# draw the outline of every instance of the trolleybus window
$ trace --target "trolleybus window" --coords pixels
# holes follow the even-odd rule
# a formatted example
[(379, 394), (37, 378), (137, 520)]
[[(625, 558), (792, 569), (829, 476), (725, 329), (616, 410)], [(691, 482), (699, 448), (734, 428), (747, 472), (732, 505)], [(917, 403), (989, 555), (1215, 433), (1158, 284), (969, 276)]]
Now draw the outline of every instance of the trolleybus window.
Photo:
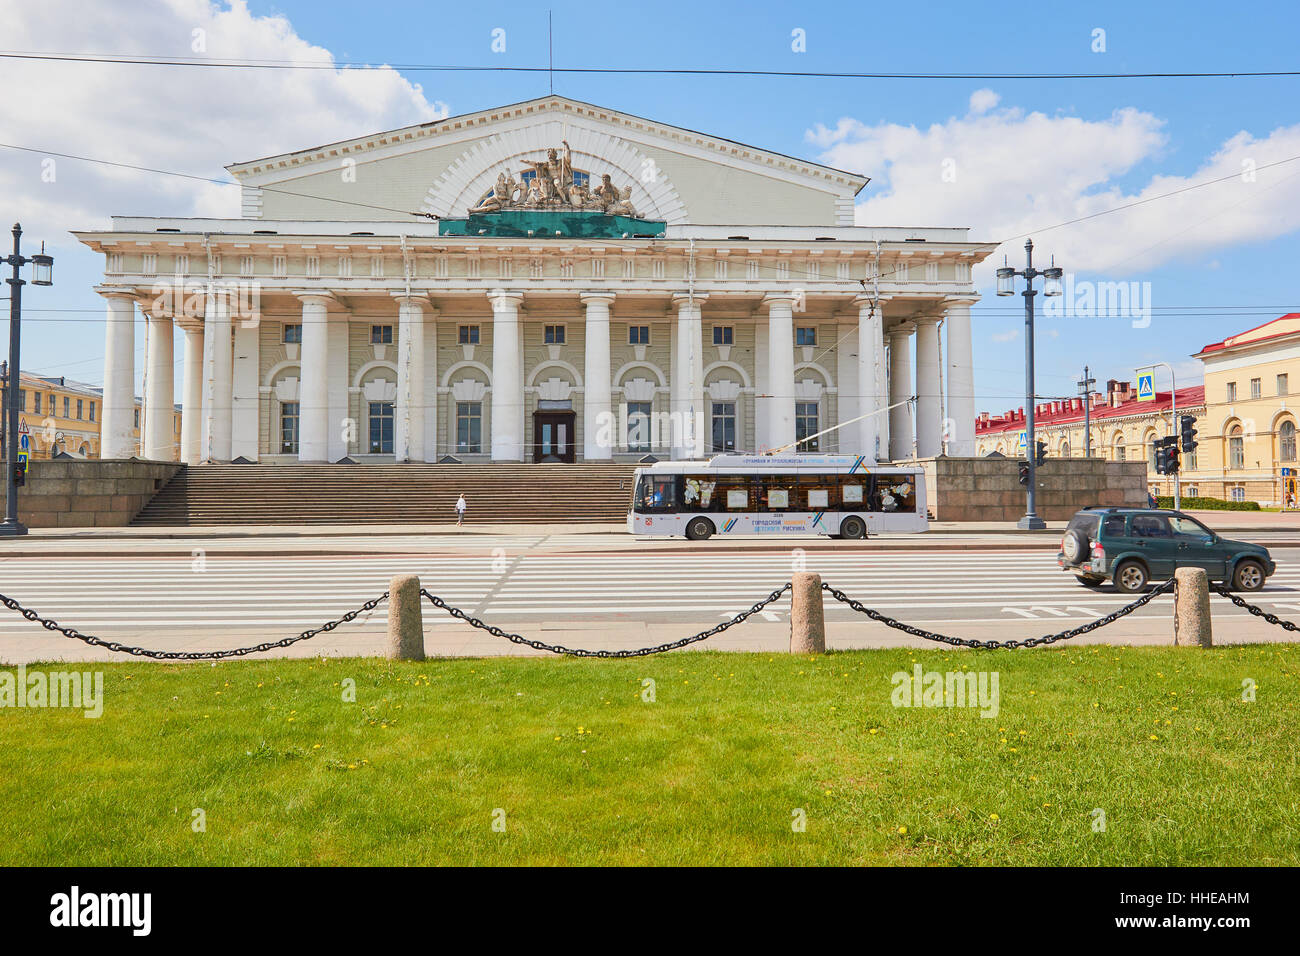
[(639, 484), (634, 504), (637, 511), (662, 511), (673, 510), (676, 504), (675, 497), (675, 476), (643, 476)]

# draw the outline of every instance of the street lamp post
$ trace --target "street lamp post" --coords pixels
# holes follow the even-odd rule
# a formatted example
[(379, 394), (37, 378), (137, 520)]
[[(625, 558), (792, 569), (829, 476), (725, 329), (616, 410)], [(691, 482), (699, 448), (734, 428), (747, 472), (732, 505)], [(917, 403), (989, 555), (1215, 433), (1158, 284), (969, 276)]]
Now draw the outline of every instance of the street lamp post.
[(10, 341), (8, 367), (8, 383), (6, 395), (5, 448), (6, 486), (7, 491), (6, 514), (0, 526), (0, 536), (13, 536), (26, 534), (27, 530), (18, 520), (17, 494), (17, 475), (21, 386), (20, 363), (21, 323), (21, 291), (25, 281), (20, 276), (20, 267), (31, 264), (33, 285), (52, 286), (52, 258), (43, 252), (26, 258), (20, 252), (21, 225), (16, 222), (12, 229), (13, 241), (13, 253), (0, 261), (11, 266), (11, 276), (5, 280), (11, 286), (10, 305)]
[[(1139, 374), (1143, 371), (1149, 369), (1153, 370), (1157, 367), (1164, 367), (1168, 369), (1171, 377), (1171, 435), (1177, 436), (1179, 432), (1177, 409), (1176, 378), (1173, 367), (1167, 362), (1156, 362), (1140, 367), (1134, 371)], [(1180, 470), (1174, 473), (1174, 509), (1178, 511), (1181, 507)]]
[(1089, 375), (1089, 367), (1085, 365), (1083, 372), (1083, 379), (1077, 383), (1083, 396), (1085, 417), (1084, 422), (1085, 427), (1084, 440), (1084, 458), (1091, 458), (1091, 444), (1090, 417), (1092, 386), (1097, 381)]
[(997, 270), (997, 295), (1002, 296), (1014, 295), (1014, 277), (1019, 276), (1026, 278), (1026, 288), (1022, 294), (1025, 300), (1025, 330), (1026, 352), (1025, 368), (1026, 394), (1026, 456), (1028, 464), (1027, 499), (1026, 513), (1018, 523), (1018, 528), (1026, 530), (1043, 530), (1047, 524), (1036, 514), (1036, 466), (1034, 346), (1034, 297), (1037, 293), (1033, 286), (1034, 279), (1041, 276), (1045, 279), (1044, 296), (1061, 296), (1061, 278), (1063, 270), (1053, 264), (1046, 270), (1035, 269), (1032, 264), (1033, 240), (1026, 240), (1026, 268), (1020, 271), (1005, 265)]

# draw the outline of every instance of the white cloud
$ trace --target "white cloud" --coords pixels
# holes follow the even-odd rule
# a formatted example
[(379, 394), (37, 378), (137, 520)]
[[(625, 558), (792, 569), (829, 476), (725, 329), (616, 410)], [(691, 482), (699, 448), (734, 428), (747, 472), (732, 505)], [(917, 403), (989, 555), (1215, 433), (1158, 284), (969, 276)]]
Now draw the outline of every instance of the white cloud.
[[(1013, 107), (996, 108), (996, 93), (981, 89), (970, 96), (970, 113), (922, 129), (891, 123), (868, 125), (847, 116), (830, 129), (819, 124), (806, 134), (807, 141), (822, 148), (824, 163), (873, 176), (856, 210), (860, 224), (913, 226), (952, 225), (971, 227), (974, 239), (996, 240), (1034, 231), (1036, 247), (1073, 271), (1093, 271), (1117, 275), (1138, 273), (1174, 258), (1203, 254), (1239, 243), (1265, 240), (1300, 229), (1300, 161), (1265, 170), (1258, 167), (1300, 154), (1300, 124), (1277, 128), (1262, 136), (1239, 131), (1185, 175), (1152, 175), (1135, 188), (1118, 182), (1143, 164), (1162, 161), (1168, 138), (1165, 121), (1150, 113), (1127, 107), (1099, 120), (1026, 111)], [(1046, 227), (1223, 176), (1234, 177), (1225, 182), (1055, 230), (1041, 231)], [(1006, 249), (1019, 261), (1020, 239)]]
[(1018, 338), (1020, 333), (1018, 329), (1013, 329), (1003, 332), (992, 335), (992, 341), (999, 343), (1006, 343), (1014, 341)]
[[(421, 88), (391, 69), (239, 70), (0, 60), (0, 87), (9, 91), (0, 141), (222, 179), (226, 164), (436, 118), (447, 113), (445, 104), (427, 101)], [(96, 52), (333, 63), (332, 53), (299, 37), (285, 18), (252, 16), (243, 0), (224, 5), (202, 0), (137, 0), (128, 7), (66, 0), (1, 3), (6, 50)], [(69, 245), (68, 228), (106, 227), (109, 215), (239, 216), (239, 189), (56, 159), (53, 182), (43, 181), (43, 155), (0, 149), (0, 188), (9, 199), (5, 209), (22, 220), (29, 235)], [(194, 52), (195, 30), (204, 30), (205, 51)]]
[(982, 114), (987, 112), (1000, 102), (1000, 96), (994, 90), (983, 88), (971, 94), (969, 105), (971, 114)]

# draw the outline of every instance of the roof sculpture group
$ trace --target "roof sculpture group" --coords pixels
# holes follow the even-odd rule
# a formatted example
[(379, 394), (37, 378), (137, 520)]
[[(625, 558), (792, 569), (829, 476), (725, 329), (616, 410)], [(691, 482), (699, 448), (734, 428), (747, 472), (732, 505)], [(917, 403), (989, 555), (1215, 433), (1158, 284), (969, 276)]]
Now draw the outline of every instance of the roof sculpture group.
[(522, 175), (518, 182), (507, 170), (500, 173), (490, 193), (477, 205), (468, 210), (469, 214), (476, 215), (512, 210), (582, 210), (635, 218), (637, 213), (630, 201), (632, 189), (630, 185), (620, 189), (613, 184), (608, 173), (602, 175), (600, 183), (593, 189), (584, 182), (574, 182), (571, 152), (568, 142), (562, 140), (563, 156), (554, 148), (549, 148), (545, 160), (524, 160), (525, 165), (532, 167), (533, 175)]

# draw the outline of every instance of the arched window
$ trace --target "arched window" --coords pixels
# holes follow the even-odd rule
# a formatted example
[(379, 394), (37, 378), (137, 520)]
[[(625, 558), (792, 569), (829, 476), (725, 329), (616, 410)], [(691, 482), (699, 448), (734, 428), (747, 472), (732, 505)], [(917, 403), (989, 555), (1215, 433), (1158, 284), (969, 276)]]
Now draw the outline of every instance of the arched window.
[(1279, 440), (1279, 460), (1286, 462), (1296, 462), (1296, 424), (1290, 420), (1284, 420), (1280, 425), (1278, 430)]
[(1126, 461), (1126, 448), (1122, 433), (1116, 433), (1112, 441), (1112, 461)]
[(1059, 457), (1064, 458), (1069, 458), (1071, 455), (1071, 448), (1068, 440), (1063, 440), (1060, 447), (1059, 453)]
[(1228, 444), (1228, 468), (1233, 469), (1244, 469), (1244, 442), (1241, 424), (1231, 426), (1229, 431)]

